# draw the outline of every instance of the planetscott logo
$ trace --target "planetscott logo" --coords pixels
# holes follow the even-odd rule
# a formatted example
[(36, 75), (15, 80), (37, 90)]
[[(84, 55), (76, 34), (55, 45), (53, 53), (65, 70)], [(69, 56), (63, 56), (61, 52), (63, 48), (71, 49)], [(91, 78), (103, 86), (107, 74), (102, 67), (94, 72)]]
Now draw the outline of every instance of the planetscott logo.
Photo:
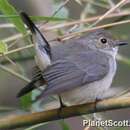
[(118, 121), (110, 120), (95, 120), (97, 121), (91, 120), (83, 120), (83, 126), (86, 127), (129, 127), (130, 126), (130, 122), (127, 120)]

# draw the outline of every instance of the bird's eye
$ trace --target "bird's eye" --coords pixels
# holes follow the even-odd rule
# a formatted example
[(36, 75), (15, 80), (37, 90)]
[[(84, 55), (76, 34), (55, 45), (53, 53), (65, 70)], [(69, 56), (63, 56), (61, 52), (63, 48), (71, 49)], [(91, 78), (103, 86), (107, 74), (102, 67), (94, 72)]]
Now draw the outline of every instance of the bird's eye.
[(102, 44), (106, 44), (107, 43), (107, 39), (105, 38), (101, 38), (100, 41)]

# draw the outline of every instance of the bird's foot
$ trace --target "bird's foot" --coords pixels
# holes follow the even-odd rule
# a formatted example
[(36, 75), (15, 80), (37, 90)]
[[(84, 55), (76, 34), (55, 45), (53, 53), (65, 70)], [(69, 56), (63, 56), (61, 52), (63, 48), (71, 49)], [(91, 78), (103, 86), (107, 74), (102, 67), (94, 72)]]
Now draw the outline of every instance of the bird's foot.
[(97, 107), (96, 106), (98, 101), (102, 100), (98, 98), (96, 98), (95, 101), (95, 113), (93, 113), (93, 118), (91, 118), (95, 121), (101, 121), (102, 118), (98, 116), (97, 117), (96, 111), (97, 113)]
[(64, 119), (64, 117), (62, 115), (62, 109), (66, 107), (66, 106), (62, 101), (61, 97), (59, 95), (58, 98), (59, 96), (59, 100), (60, 106), (58, 112), (58, 116), (60, 119)]

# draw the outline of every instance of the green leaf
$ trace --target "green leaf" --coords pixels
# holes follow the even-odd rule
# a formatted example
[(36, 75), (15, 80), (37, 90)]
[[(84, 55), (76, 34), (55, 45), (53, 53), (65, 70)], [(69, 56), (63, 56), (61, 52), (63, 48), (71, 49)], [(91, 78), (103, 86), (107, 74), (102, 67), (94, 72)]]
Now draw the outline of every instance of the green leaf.
[(6, 43), (2, 41), (0, 41), (0, 53), (3, 53), (8, 51), (8, 48)]
[(22, 97), (21, 96), (20, 102), (21, 106), (23, 109), (27, 109), (30, 108), (31, 104), (32, 106), (32, 97), (31, 99), (32, 94), (30, 93), (26, 95)]
[[(9, 0), (0, 0), (0, 10), (6, 15), (4, 16), (13, 15), (17, 15), (17, 11), (15, 9), (8, 1)], [(9, 20), (15, 25), (17, 30), (22, 33), (25, 34), (26, 34), (26, 30), (24, 26), (24, 24), (20, 18), (21, 17), (16, 17), (18, 18), (14, 19), (10, 17)]]
[[(48, 22), (48, 20), (51, 21), (61, 21), (70, 20), (68, 19), (59, 17), (55, 17), (41, 16), (30, 16), (31, 19), (35, 21), (47, 20)], [(0, 18), (6, 18), (17, 19), (21, 17), (18, 15), (0, 15)]]
[(61, 119), (60, 124), (62, 128), (62, 130), (70, 130), (70, 129), (67, 123), (63, 120), (62, 121)]

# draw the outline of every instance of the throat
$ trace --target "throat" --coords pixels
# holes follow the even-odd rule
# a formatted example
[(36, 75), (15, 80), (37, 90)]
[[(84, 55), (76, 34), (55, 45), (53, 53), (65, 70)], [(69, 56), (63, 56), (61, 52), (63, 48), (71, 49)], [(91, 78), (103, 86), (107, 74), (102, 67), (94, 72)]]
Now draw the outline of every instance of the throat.
[(117, 51), (115, 48), (111, 50), (99, 50), (102, 52), (113, 57), (115, 60), (115, 58), (117, 54), (118, 49)]

